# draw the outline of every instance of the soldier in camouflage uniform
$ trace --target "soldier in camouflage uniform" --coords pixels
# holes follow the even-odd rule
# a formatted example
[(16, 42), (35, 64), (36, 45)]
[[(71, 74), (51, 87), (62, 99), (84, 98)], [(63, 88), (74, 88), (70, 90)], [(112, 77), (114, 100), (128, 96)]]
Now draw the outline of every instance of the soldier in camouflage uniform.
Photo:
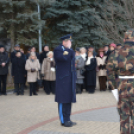
[[(119, 93), (118, 111), (120, 116), (120, 134), (134, 134), (134, 30), (132, 29), (130, 30), (128, 30), (125, 34), (125, 42), (121, 49), (116, 51), (110, 55), (107, 65), (107, 70), (108, 82), (112, 90), (117, 89), (118, 89)], [(118, 71), (119, 73), (119, 77), (117, 81), (115, 79), (115, 75)], [(129, 118), (131, 117), (131, 123), (129, 119)], [(130, 128), (131, 125), (131, 130)]]

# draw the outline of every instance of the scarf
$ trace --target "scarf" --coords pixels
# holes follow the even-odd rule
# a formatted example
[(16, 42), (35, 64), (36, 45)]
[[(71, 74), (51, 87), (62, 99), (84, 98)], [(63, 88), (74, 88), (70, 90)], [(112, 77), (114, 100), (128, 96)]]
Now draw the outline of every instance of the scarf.
[(91, 63), (91, 59), (95, 57), (92, 56), (90, 57), (88, 57), (88, 59), (86, 63), (86, 65), (90, 65)]

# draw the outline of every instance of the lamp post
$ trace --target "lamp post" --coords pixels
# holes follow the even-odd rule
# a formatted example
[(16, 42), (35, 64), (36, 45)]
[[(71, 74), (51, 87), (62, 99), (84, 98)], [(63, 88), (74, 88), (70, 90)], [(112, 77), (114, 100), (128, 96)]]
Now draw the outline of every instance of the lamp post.
[[(38, 36), (39, 44), (39, 52), (43, 51), (42, 50), (42, 37), (41, 33), (42, 33), (41, 27), (40, 26), (38, 32), (39, 38)], [(41, 14), (39, 2), (38, 4), (38, 19), (41, 20), (41, 15), (39, 14)]]

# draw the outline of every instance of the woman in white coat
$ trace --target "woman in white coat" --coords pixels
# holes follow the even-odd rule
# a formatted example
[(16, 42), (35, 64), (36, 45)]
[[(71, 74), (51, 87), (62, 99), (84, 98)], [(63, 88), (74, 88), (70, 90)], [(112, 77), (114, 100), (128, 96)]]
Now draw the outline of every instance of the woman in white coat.
[(105, 91), (107, 88), (106, 83), (107, 79), (106, 68), (106, 62), (105, 62), (107, 57), (104, 55), (104, 50), (102, 47), (100, 50), (99, 48), (98, 54), (97, 58), (96, 56), (97, 62), (98, 71), (97, 74), (99, 80), (100, 90), (101, 91)]
[(33, 95), (37, 95), (36, 90), (36, 84), (39, 74), (40, 67), (39, 60), (37, 58), (35, 53), (33, 52), (31, 52), (30, 55), (29, 59), (26, 61), (25, 69), (27, 70), (27, 81), (30, 85), (30, 95), (31, 97), (33, 92)]

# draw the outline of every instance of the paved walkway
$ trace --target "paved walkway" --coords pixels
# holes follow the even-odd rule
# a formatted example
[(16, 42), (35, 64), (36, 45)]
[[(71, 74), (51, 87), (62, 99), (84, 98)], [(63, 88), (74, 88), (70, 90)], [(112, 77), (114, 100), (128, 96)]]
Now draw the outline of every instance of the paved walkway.
[(98, 91), (97, 90), (95, 94), (92, 94), (84, 93), (80, 95), (77, 95), (77, 103), (73, 105), (72, 111), (72, 115), (71, 119), (77, 122), (76, 126), (71, 128), (67, 128), (60, 126), (60, 121), (59, 123), (58, 116), (57, 103), (54, 102), (54, 95), (51, 95), (47, 96), (43, 91), (41, 89), (38, 96), (31, 96), (33, 97), (28, 96), (28, 91), (25, 91), (25, 95), (23, 96), (17, 96), (11, 93), (6, 96), (0, 96), (0, 109), (1, 107), (0, 114), (0, 134), (119, 134), (119, 118), (116, 107), (116, 101), (111, 93), (107, 91), (108, 92), (102, 92)]

